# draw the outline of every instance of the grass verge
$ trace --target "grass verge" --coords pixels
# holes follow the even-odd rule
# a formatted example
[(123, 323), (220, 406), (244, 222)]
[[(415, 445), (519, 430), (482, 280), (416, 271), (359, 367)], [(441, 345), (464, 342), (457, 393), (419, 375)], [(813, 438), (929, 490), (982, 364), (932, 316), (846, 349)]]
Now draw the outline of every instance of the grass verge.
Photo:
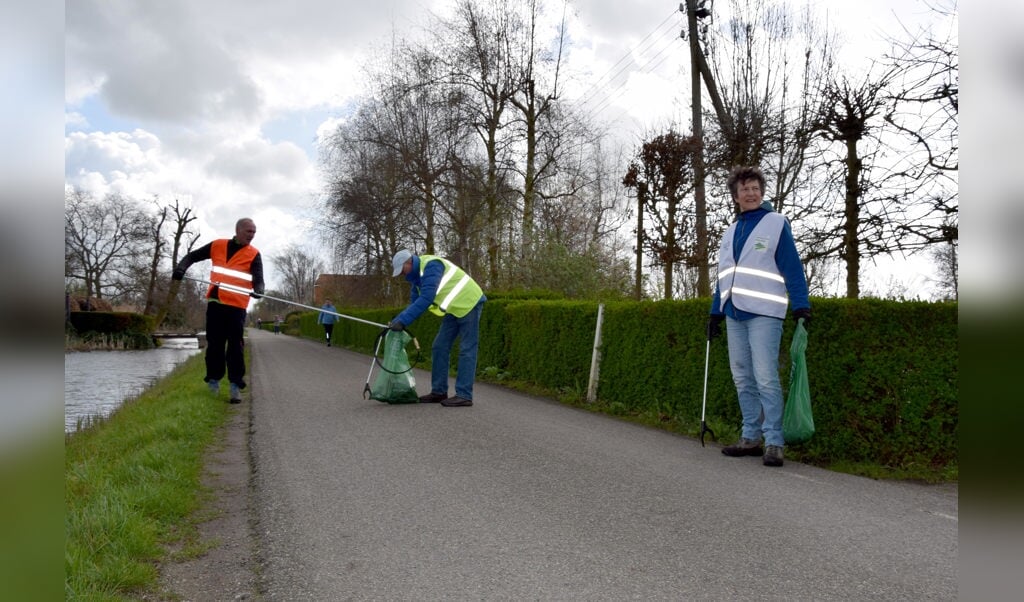
[(238, 406), (229, 406), (225, 392), (215, 403), (202, 379), (206, 371), (202, 354), (196, 354), (136, 398), (128, 400), (109, 418), (92, 423), (88, 428), (65, 437), (65, 599), (112, 600), (137, 600), (141, 593), (155, 591), (159, 584), (158, 563), (168, 558), (168, 544), (194, 541), (197, 531), (192, 516), (201, 505), (203, 492), (201, 480), (205, 450), (218, 438), (218, 432)]

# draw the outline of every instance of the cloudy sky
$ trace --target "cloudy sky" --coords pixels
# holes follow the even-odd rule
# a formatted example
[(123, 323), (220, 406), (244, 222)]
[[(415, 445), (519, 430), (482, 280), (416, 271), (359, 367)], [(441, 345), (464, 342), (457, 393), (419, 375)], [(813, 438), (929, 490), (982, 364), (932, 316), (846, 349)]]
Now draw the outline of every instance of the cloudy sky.
[[(126, 0), (78, 0), (65, 4), (65, 183), (101, 195), (115, 191), (139, 199), (181, 200), (195, 209), (203, 242), (231, 234), (237, 217), (252, 216), (259, 227), (254, 243), (263, 253), (270, 288), (276, 284), (271, 259), (293, 243), (317, 252), (317, 243), (308, 234), (320, 188), (317, 171), (317, 137), (348, 115), (362, 90), (362, 68), (368, 55), (388, 45), (392, 37), (412, 37), (427, 21), (427, 11), (444, 11), (446, 0), (302, 0), (287, 2), (260, 0), (173, 0), (166, 2), (141, 2)], [(689, 118), (688, 51), (678, 32), (686, 25), (677, 0), (578, 0), (568, 13), (572, 43), (568, 69), (574, 74), (565, 97), (584, 104), (633, 142), (649, 126)], [(812, 7), (840, 27), (846, 54), (853, 61), (885, 51), (884, 34), (897, 32), (896, 18), (912, 23), (928, 12), (923, 0), (811, 0)]]

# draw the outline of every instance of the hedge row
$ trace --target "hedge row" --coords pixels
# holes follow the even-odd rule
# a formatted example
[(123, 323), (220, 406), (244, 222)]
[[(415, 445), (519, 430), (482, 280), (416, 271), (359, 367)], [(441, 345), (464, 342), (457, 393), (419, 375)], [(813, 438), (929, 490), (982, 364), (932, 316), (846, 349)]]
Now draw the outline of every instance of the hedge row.
[[(813, 316), (806, 353), (816, 433), (808, 443), (793, 447), (807, 460), (823, 464), (841, 461), (874, 463), (895, 468), (917, 465), (943, 467), (958, 462), (958, 304), (878, 300), (812, 299)], [(708, 298), (684, 301), (616, 302), (605, 305), (598, 387), (598, 401), (634, 413), (652, 413), (685, 424), (699, 424), (703, 392)], [(568, 391), (582, 398), (587, 392), (598, 307), (595, 302), (504, 299), (488, 300), (482, 315), (478, 371), (529, 383), (551, 391)], [(725, 335), (710, 344), (706, 418), (710, 424), (738, 428), (740, 417), (728, 362)], [(348, 319), (335, 325), (336, 343), (369, 351), (380, 330)], [(423, 365), (429, 365), (429, 347), (440, 321), (428, 313), (409, 328), (423, 345)], [(789, 348), (794, 322), (786, 320), (779, 360), (784, 390), (788, 390)], [(323, 338), (314, 311), (293, 317), (299, 335)], [(378, 323), (387, 323), (401, 308), (339, 311)]]

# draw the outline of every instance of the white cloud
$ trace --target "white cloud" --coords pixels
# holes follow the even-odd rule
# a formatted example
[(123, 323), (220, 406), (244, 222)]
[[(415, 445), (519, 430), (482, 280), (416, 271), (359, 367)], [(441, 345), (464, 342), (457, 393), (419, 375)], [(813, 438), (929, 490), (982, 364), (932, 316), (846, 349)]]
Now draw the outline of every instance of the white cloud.
[(121, 192), (129, 195), (132, 191), (113, 186), (115, 181), (124, 186), (129, 179), (141, 183), (161, 171), (162, 163), (158, 140), (151, 134), (142, 130), (136, 130), (130, 133), (120, 132), (95, 132), (91, 133), (73, 132), (65, 138), (65, 165), (73, 171), (65, 174), (70, 185), (85, 188), (84, 183), (89, 182), (93, 187), (102, 182), (103, 190), (90, 190), (95, 193)]
[(82, 130), (89, 127), (88, 119), (81, 113), (75, 111), (65, 112), (65, 127), (73, 129)]

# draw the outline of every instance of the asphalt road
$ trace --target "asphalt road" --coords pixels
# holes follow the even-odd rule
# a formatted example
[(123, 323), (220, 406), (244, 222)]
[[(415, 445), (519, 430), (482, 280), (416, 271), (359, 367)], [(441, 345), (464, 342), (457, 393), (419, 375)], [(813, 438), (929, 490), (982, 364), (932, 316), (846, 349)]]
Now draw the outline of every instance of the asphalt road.
[[(250, 438), (261, 589), (268, 600), (835, 600), (956, 599), (958, 595), (958, 489), (875, 481), (788, 462), (781, 468), (763, 467), (760, 458), (723, 457), (716, 443), (703, 448), (696, 439), (661, 432), (482, 383), (476, 384), (473, 408), (446, 408), (436, 404), (390, 405), (361, 397), (370, 366), (369, 357), (307, 340), (250, 330), (252, 418)], [(419, 393), (429, 391), (429, 374), (414, 370)]]

